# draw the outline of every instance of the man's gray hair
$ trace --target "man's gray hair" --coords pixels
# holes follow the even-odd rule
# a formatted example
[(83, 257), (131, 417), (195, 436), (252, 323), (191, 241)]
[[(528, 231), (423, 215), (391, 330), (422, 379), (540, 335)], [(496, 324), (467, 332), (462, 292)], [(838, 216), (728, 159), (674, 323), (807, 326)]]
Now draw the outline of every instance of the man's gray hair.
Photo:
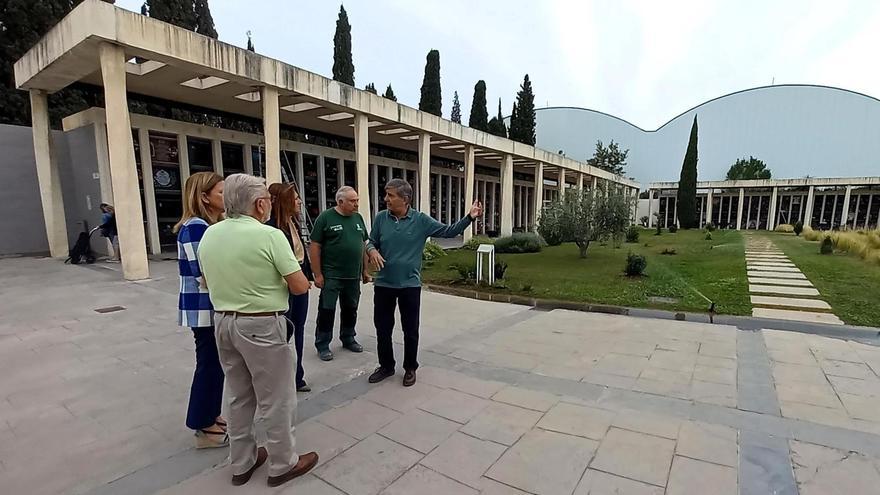
[(224, 206), (228, 217), (235, 218), (240, 216), (251, 215), (254, 211), (254, 204), (258, 198), (267, 196), (267, 189), (265, 183), (265, 179), (247, 174), (237, 173), (239, 174), (233, 174), (225, 178), (224, 193)]
[(412, 204), (413, 193), (412, 186), (405, 179), (395, 178), (386, 183), (385, 190), (391, 189), (395, 191), (395, 193), (403, 198), (407, 204)]
[(341, 186), (337, 191), (335, 197), (337, 204), (345, 199), (345, 195), (349, 192), (356, 192), (354, 188), (350, 186)]

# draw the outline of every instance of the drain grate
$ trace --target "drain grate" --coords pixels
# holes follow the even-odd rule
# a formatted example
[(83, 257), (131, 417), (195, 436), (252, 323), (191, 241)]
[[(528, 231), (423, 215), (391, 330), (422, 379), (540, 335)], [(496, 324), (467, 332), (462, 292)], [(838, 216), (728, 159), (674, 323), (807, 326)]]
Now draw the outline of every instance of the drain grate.
[(96, 312), (102, 314), (115, 312), (122, 311), (123, 311), (127, 308), (120, 306), (109, 306), (111, 307), (98, 308), (94, 310)]

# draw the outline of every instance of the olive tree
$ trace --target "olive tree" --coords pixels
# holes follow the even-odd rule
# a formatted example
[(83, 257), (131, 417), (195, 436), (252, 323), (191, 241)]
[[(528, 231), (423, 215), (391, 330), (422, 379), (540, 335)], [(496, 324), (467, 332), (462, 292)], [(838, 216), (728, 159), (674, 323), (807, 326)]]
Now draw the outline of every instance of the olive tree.
[(633, 207), (632, 199), (615, 190), (606, 191), (601, 189), (594, 192), (567, 191), (563, 198), (555, 200), (544, 207), (541, 212), (538, 228), (538, 232), (550, 246), (559, 245), (565, 242), (573, 242), (578, 246), (581, 258), (585, 258), (591, 241), (613, 240), (616, 244), (622, 239), (630, 222), (630, 217)]

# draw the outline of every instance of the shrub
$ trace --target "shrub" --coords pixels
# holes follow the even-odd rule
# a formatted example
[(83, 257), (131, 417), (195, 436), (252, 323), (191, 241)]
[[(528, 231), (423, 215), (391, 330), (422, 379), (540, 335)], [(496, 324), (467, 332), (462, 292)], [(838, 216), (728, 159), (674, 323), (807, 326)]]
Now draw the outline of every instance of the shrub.
[(661, 253), (661, 255), (677, 255), (676, 249), (672, 248), (673, 249), (667, 248), (665, 248)]
[(627, 257), (625, 270), (626, 276), (641, 276), (647, 266), (647, 262), (644, 256), (630, 252)]
[(463, 249), (474, 251), (478, 249), (481, 244), (493, 244), (494, 242), (492, 239), (486, 236), (474, 236), (463, 245)]
[(446, 256), (445, 252), (441, 246), (435, 242), (430, 241), (425, 244), (422, 257), (423, 261), (433, 261), (439, 258)]
[(515, 254), (524, 253), (533, 253), (540, 252), (542, 247), (540, 239), (536, 234), (530, 233), (515, 233), (514, 235), (498, 238), (494, 244), (497, 253), (511, 253)]
[(799, 220), (793, 227), (793, 232), (794, 232), (796, 236), (800, 236), (804, 229), (803, 223)]
[(660, 218), (659, 213), (654, 213), (656, 225), (656, 231), (655, 235), (659, 236), (660, 234), (661, 236), (662, 232), (660, 224)]
[(823, 240), (820, 249), (820, 254), (833, 254), (833, 242), (831, 236), (826, 236)]
[(706, 230), (710, 232), (714, 232), (717, 228), (712, 222), (708, 222), (705, 226)]
[(639, 229), (635, 225), (631, 225), (627, 230), (626, 235), (626, 243), (635, 243), (639, 241)]
[(812, 241), (819, 241), (823, 240), (824, 232), (817, 230), (808, 229), (805, 229), (803, 237), (807, 240)]
[(670, 225), (669, 224), (668, 231), (671, 233), (676, 233), (678, 229), (678, 226), (674, 223)]
[(647, 216), (642, 216), (640, 219), (640, 223), (642, 226), (647, 228), (648, 227), (649, 217)]
[(453, 264), (449, 266), (449, 270), (458, 272), (458, 280), (465, 282), (472, 281), (476, 279), (476, 274), (477, 268), (475, 262), (468, 264)]
[(794, 226), (790, 224), (780, 224), (775, 227), (774, 231), (778, 232), (787, 233), (793, 233), (794, 231)]
[(705, 240), (707, 241), (711, 241), (713, 239), (712, 234), (711, 232), (707, 232), (705, 236)]

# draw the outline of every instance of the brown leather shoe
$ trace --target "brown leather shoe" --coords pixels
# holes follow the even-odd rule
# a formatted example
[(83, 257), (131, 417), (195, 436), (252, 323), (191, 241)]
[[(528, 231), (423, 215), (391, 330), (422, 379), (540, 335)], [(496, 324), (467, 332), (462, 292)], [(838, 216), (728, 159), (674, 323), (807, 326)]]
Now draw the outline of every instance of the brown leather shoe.
[(307, 473), (317, 464), (319, 457), (316, 452), (311, 452), (300, 456), (297, 464), (286, 473), (278, 476), (270, 476), (268, 479), (268, 486), (272, 487), (276, 487)]
[(237, 475), (233, 475), (232, 480), (232, 484), (235, 486), (240, 486), (246, 484), (250, 479), (255, 471), (266, 462), (268, 455), (267, 450), (263, 447), (258, 447), (256, 461), (253, 467), (243, 474)]
[(403, 382), (403, 387), (408, 387), (413, 386), (416, 382), (416, 370), (407, 370), (404, 375)]

